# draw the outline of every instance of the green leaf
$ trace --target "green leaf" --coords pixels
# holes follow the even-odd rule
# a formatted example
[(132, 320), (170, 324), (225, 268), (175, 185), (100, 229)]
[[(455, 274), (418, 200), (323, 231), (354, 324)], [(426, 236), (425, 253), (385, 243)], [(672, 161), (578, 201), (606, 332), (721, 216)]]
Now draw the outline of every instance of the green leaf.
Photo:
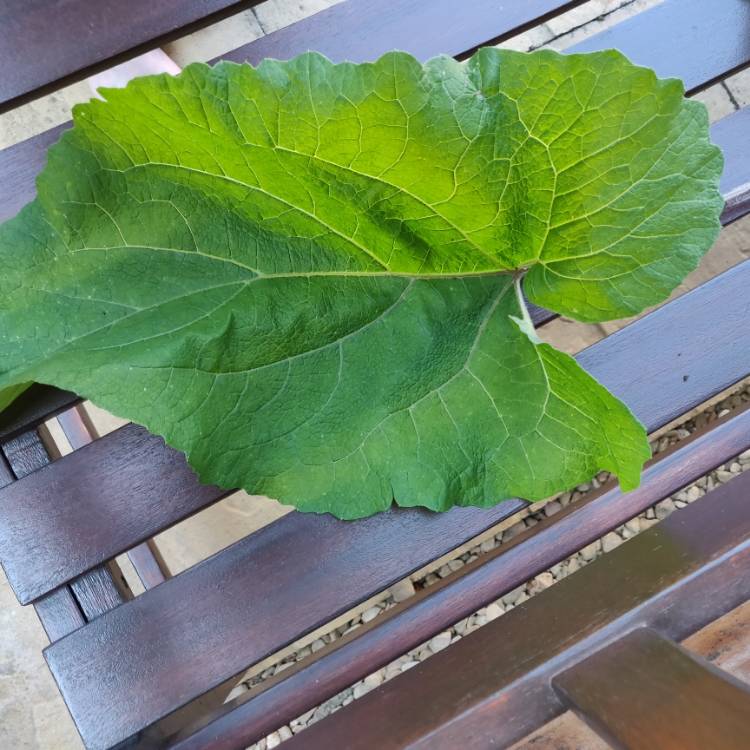
[(396, 503), (443, 510), (453, 505), (489, 505), (514, 495), (537, 500), (587, 479), (600, 468), (617, 472), (625, 489), (635, 486), (649, 449), (643, 429), (626, 408), (567, 357), (536, 339), (510, 274), (528, 269), (524, 288), (534, 302), (587, 321), (632, 314), (663, 299), (697, 263), (718, 232), (720, 152), (708, 142), (705, 108), (684, 100), (680, 82), (661, 80), (612, 51), (567, 57), (548, 51), (528, 55), (485, 48), (464, 64), (438, 57), (422, 66), (405, 53), (391, 53), (372, 64), (334, 64), (311, 52), (288, 62), (264, 61), (259, 67), (190, 65), (179, 77), (146, 77), (75, 110), (75, 125), (50, 152), (36, 201), (0, 229), (0, 388), (33, 379), (67, 388), (144, 425), (184, 452), (203, 480), (276, 497), (305, 510), (330, 511), (343, 518), (361, 517)]

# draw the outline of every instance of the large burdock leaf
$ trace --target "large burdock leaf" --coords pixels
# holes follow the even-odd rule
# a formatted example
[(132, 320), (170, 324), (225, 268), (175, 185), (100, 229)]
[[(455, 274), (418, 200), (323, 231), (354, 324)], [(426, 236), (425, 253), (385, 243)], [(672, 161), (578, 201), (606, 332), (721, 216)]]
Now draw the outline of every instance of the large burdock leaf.
[(708, 142), (705, 108), (683, 99), (682, 85), (634, 66), (615, 51), (567, 57), (548, 51), (527, 55), (485, 48), (464, 64), (438, 57), (422, 66), (405, 53), (390, 53), (371, 65), (334, 64), (317, 54), (252, 66), (190, 66), (179, 77), (146, 77), (75, 110), (75, 127), (51, 150), (36, 201), (0, 229), (0, 390), (33, 380), (69, 388), (157, 433), (186, 454), (203, 480), (277, 497), (304, 510), (329, 511), (346, 518), (363, 516), (397, 503), (443, 510), (453, 505), (489, 505), (514, 495), (537, 500), (607, 469), (617, 473), (625, 489), (635, 486), (649, 450), (643, 429), (627, 409), (568, 357), (535, 339), (517, 281), (525, 270), (525, 291), (535, 302), (586, 321), (626, 316), (662, 300), (694, 266), (718, 233), (720, 152)]

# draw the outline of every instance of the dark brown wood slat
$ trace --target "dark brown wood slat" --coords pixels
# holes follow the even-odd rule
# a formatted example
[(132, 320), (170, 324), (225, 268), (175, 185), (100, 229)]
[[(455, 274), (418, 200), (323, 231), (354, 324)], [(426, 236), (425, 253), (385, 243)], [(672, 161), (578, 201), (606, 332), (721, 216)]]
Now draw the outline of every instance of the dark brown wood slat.
[(58, 459), (60, 454), (56, 453), (50, 456), (37, 430), (31, 430), (7, 441), (2, 444), (2, 451), (12, 469), (16, 479), (20, 479), (31, 474), (38, 469), (50, 463), (50, 459)]
[(34, 607), (51, 643), (84, 625), (86, 621), (82, 612), (69, 586), (65, 585), (34, 602)]
[(638, 628), (556, 677), (553, 683), (568, 704), (596, 731), (614, 746), (637, 750), (707, 750), (746, 750), (750, 741), (750, 687), (648, 628)]
[[(633, 539), (398, 677), (288, 741), (289, 749), (321, 750), (339, 747), (355, 750), (410, 748), (414, 750), (477, 750), (492, 747), (506, 747), (565, 710), (550, 682), (553, 676), (636, 627), (646, 625), (678, 641), (750, 598), (750, 513), (750, 472), (745, 473)], [(77, 639), (75, 634), (48, 649), (48, 654)]]
[(0, 151), (0, 172), (3, 176), (4, 187), (0, 186), (0, 222), (4, 222), (15, 215), (19, 210), (36, 196), (35, 179), (46, 164), (48, 148), (58, 141), (61, 134), (72, 126), (72, 122), (67, 122), (43, 132), (26, 141), (22, 141)]
[(24, 102), (160, 45), (172, 39), (256, 4), (258, 0), (161, 0), (157, 3), (146, 0), (96, 0), (73, 0), (51, 3), (46, 0), (6, 0), (0, 8), (0, 69), (4, 70), (0, 83), (0, 113)]
[[(162, 440), (131, 424), (60, 460), (55, 467), (42, 470), (0, 492), (0, 543), (0, 559), (19, 599), (27, 603), (70, 578), (130, 548), (228, 493), (198, 484), (180, 453), (165, 447)], [(740, 265), (579, 354), (578, 361), (631, 407), (651, 432), (748, 375), (750, 297), (745, 292), (750, 286), (750, 261)], [(475, 535), (500, 518), (492, 508), (472, 515)], [(387, 514), (380, 517), (397, 527), (401, 517)], [(330, 521), (333, 535), (350, 526)], [(385, 536), (389, 533), (387, 524), (380, 529)]]
[(170, 578), (171, 574), (168, 566), (153, 540), (148, 540), (128, 551), (128, 557), (133, 565), (145, 589), (150, 589)]
[(73, 393), (45, 385), (34, 384), (9, 406), (0, 413), (0, 441), (6, 441), (22, 433), (36, 428), (46, 420), (75, 405), (81, 401), (80, 397)]
[(99, 566), (85, 573), (71, 582), (70, 587), (86, 620), (91, 621), (133, 597), (118, 567), (114, 563)]
[(344, 60), (362, 61), (373, 60), (391, 49), (405, 50), (423, 61), (438, 54), (464, 55), (485, 44), (498, 43), (586, 1), (536, 0), (499, 4), (493, 0), (473, 0), (469, 5), (453, 0), (432, 0), (428, 4), (418, 0), (388, 0), (374, 3), (369, 0), (348, 0), (243, 46), (214, 60), (248, 61), (256, 64), (265, 57), (286, 59), (310, 49), (319, 51), (336, 62)]
[[(60, 454), (47, 434), (45, 441), (37, 430), (25, 433), (0, 446), (0, 487), (8, 486), (20, 477), (25, 476), (48, 464)], [(38, 599), (33, 605), (51, 643), (84, 625), (86, 621), (80, 606), (71, 588), (66, 584)], [(113, 588), (112, 581), (101, 580), (99, 587), (102, 592), (109, 593)], [(96, 575), (96, 571), (92, 571), (85, 576)], [(85, 589), (86, 585), (85, 580), (79, 584)], [(91, 597), (94, 602), (97, 597)]]
[[(170, 573), (166, 563), (152, 540), (147, 540), (127, 552), (128, 556), (134, 568), (145, 588), (150, 588), (170, 577)], [(99, 437), (96, 429), (84, 408), (79, 405), (60, 414), (57, 419), (72, 448), (76, 451)], [(88, 598), (87, 593), (75, 591), (79, 601), (83, 601), (82, 596)], [(121, 593), (129, 593), (126, 585)]]
[(616, 488), (611, 488), (569, 507), (503, 546), (381, 615), (371, 624), (337, 641), (318, 656), (286, 671), (277, 679), (265, 684), (263, 690), (223, 706), (175, 742), (172, 750), (197, 750), (222, 738), (217, 747), (246, 747), (319, 704), (470, 614), (513, 589), (644, 510), (655, 502), (675, 492), (750, 446), (750, 412), (746, 411), (680, 444), (645, 470), (641, 487), (625, 496)]
[(0, 560), (20, 602), (27, 603), (62, 583), (134, 546), (167, 526), (228, 494), (219, 488), (200, 485), (181, 454), (164, 446), (164, 442), (137, 425), (128, 425), (60, 459), (54, 466), (45, 467), (6, 488), (0, 498)]
[(677, 77), (683, 80), (688, 93), (695, 93), (750, 64), (750, 4), (744, 0), (713, 0), (709, 4), (703, 0), (663, 0), (665, 1), (575, 45), (566, 51), (585, 52), (616, 47), (634, 62), (654, 69), (660, 77)]
[(747, 147), (742, 154), (737, 154), (733, 144), (738, 143), (750, 133), (750, 106), (724, 118), (711, 127), (711, 139), (723, 150), (725, 157), (725, 164), (721, 182), (721, 190), (726, 202), (722, 217), (722, 224), (726, 225), (750, 212), (750, 157)]

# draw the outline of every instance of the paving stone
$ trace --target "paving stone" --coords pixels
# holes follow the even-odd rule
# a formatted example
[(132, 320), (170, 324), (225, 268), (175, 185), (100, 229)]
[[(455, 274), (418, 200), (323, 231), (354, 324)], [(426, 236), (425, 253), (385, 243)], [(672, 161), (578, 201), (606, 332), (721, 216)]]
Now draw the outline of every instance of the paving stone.
[(252, 10), (247, 10), (231, 16), (188, 35), (166, 44), (162, 47), (167, 55), (181, 67), (186, 67), (190, 62), (207, 61), (246, 44), (264, 35), (263, 30)]
[(267, 34), (279, 29), (336, 4), (339, 0), (296, 0), (292, 2), (288, 0), (268, 0), (253, 9), (263, 31)]
[(725, 84), (727, 88), (736, 102), (740, 107), (744, 107), (750, 105), (750, 69), (746, 69), (726, 79)]
[(696, 94), (691, 98), (693, 98), (704, 103), (708, 109), (710, 122), (713, 123), (735, 111), (737, 108), (733, 102), (727, 89), (719, 83), (703, 91)]

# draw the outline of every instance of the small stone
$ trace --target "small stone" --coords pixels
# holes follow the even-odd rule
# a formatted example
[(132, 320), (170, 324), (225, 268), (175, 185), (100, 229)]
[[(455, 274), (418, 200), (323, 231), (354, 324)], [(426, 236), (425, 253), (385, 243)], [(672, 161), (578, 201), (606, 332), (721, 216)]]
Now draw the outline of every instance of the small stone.
[(486, 617), (488, 622), (496, 619), (502, 615), (504, 611), (500, 605), (494, 602), (487, 606), (485, 611)]
[(470, 625), (474, 629), (480, 627), (486, 624), (487, 621), (486, 614), (482, 611), (475, 614), (472, 618)]
[(248, 688), (242, 683), (238, 684), (240, 685), (235, 686), (232, 690), (227, 696), (225, 700), (226, 702), (230, 701), (239, 696), (247, 692), (248, 692)]
[(429, 573), (424, 580), (425, 585), (429, 586), (435, 583), (440, 580), (439, 576), (434, 573)]
[(365, 695), (373, 689), (374, 689), (374, 686), (370, 687), (364, 681), (355, 685), (353, 691), (353, 695), (354, 699), (358, 699)]
[(732, 472), (725, 469), (720, 469), (715, 472), (716, 477), (719, 482), (724, 483), (730, 481), (733, 477)]
[(436, 653), (444, 649), (451, 644), (451, 635), (449, 631), (445, 631), (431, 638), (429, 644), (429, 648), (432, 653)]
[(287, 726), (282, 726), (278, 731), (279, 736), (282, 741), (290, 739), (293, 735), (291, 729)]
[(559, 501), (562, 507), (569, 505), (572, 499), (572, 493), (567, 492), (560, 496)]
[(466, 634), (468, 628), (469, 622), (469, 618), (465, 618), (454, 625), (454, 630), (461, 635)]
[(687, 502), (693, 502), (699, 499), (702, 495), (702, 494), (699, 488), (695, 486), (688, 488), (686, 494), (686, 498)]
[(584, 560), (589, 561), (593, 560), (597, 555), (601, 548), (601, 544), (600, 540), (595, 540), (595, 541), (587, 545), (580, 550), (580, 554)]
[(545, 571), (536, 576), (535, 580), (544, 588), (547, 588), (555, 583), (554, 578), (550, 571)]
[(453, 573), (458, 570), (464, 566), (464, 562), (460, 559), (456, 559), (448, 562), (448, 566)]
[(402, 672), (402, 665), (398, 663), (389, 665), (385, 669), (385, 679), (387, 680), (391, 679)]
[(558, 579), (564, 577), (566, 573), (565, 570), (566, 565), (565, 561), (557, 564), (550, 569), (550, 572), (555, 579)]
[(401, 665), (401, 672), (405, 672), (414, 667), (415, 666), (417, 666), (419, 662), (414, 660), (410, 660)]
[(538, 523), (538, 519), (536, 517), (532, 516), (528, 516), (524, 521), (524, 525), (528, 528), (530, 528), (534, 526)]
[(450, 567), (446, 564), (441, 566), (437, 572), (441, 579), (450, 576), (451, 572), (452, 572)]
[(636, 517), (631, 519), (625, 523), (625, 527), (630, 533), (634, 535), (639, 533), (641, 529), (640, 518)]
[(645, 519), (656, 519), (656, 513), (654, 508), (652, 507), (651, 507), (646, 510), (645, 515)]
[(733, 474), (737, 474), (741, 472), (741, 467), (740, 463), (736, 462), (733, 462), (730, 466), (729, 470)]
[(665, 518), (671, 514), (675, 509), (674, 502), (670, 497), (665, 499), (656, 504), (656, 515), (657, 519), (661, 520)]
[(379, 670), (369, 675), (364, 679), (364, 683), (372, 688), (376, 687), (382, 684), (384, 680), (384, 674), (383, 670)]
[(496, 544), (494, 538), (491, 538), (486, 540), (481, 543), (480, 548), (483, 553), (486, 553), (491, 551), (495, 548)]
[(296, 721), (301, 725), (307, 725), (310, 721), (312, 717), (315, 712), (315, 709), (313, 709), (297, 717)]
[(509, 605), (513, 606), (524, 593), (524, 586), (520, 586), (515, 589), (509, 592), (502, 597), (502, 602), (506, 607)]
[(276, 666), (274, 670), (274, 674), (278, 674), (285, 670), (293, 664), (293, 663), (294, 662), (291, 661), (287, 662), (283, 662), (277, 665)]
[(415, 589), (411, 579), (405, 579), (392, 586), (390, 592), (393, 597), (395, 602), (402, 602), (414, 595)]
[(562, 504), (557, 500), (547, 503), (544, 507), (544, 514), (548, 517), (550, 517), (557, 513), (562, 509)]
[(376, 605), (364, 611), (361, 616), (362, 622), (366, 623), (371, 621), (380, 614), (381, 609)]
[(580, 560), (578, 556), (574, 556), (568, 560), (567, 571), (567, 576), (577, 571), (581, 567)]
[(655, 518), (641, 518), (641, 530), (645, 530), (657, 523), (657, 519)]
[(506, 543), (514, 538), (524, 530), (525, 526), (523, 522), (520, 522), (504, 530), (502, 536), (502, 542)]
[(604, 536), (602, 540), (602, 548), (605, 553), (609, 552), (613, 550), (622, 544), (623, 539), (614, 532), (610, 532)]
[(725, 408), (718, 412), (718, 417), (721, 418), (729, 414), (730, 412), (730, 410), (726, 408)]
[(278, 732), (274, 732), (266, 737), (266, 745), (269, 750), (278, 747), (281, 743), (281, 739)]
[(740, 454), (738, 458), (740, 463), (744, 465), (750, 463), (750, 449), (747, 450)]

